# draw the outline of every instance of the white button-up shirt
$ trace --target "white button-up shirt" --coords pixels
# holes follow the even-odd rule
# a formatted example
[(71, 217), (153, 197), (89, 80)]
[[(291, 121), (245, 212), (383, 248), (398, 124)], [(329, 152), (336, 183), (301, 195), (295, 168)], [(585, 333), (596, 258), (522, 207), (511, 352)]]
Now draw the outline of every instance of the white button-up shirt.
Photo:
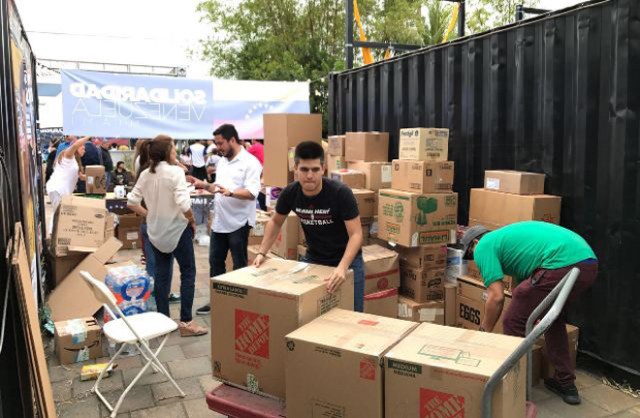
[[(228, 190), (233, 192), (239, 189), (247, 189), (255, 198), (259, 194), (261, 186), (260, 181), (262, 168), (258, 160), (243, 148), (230, 162), (226, 157), (221, 158), (217, 165), (216, 176), (216, 183)], [(255, 227), (256, 215), (256, 200), (243, 200), (217, 194), (214, 200), (214, 207), (215, 215), (212, 226), (212, 230), (217, 233), (230, 233), (239, 229), (248, 223), (251, 227)]]
[(141, 174), (133, 190), (128, 195), (128, 204), (133, 205), (140, 205), (143, 199), (148, 211), (146, 219), (149, 239), (155, 248), (164, 253), (170, 253), (174, 251), (188, 223), (184, 213), (191, 208), (191, 201), (185, 176), (183, 171), (180, 167), (171, 165), (165, 162), (160, 162), (155, 169), (156, 173), (151, 173), (149, 169), (145, 169)]

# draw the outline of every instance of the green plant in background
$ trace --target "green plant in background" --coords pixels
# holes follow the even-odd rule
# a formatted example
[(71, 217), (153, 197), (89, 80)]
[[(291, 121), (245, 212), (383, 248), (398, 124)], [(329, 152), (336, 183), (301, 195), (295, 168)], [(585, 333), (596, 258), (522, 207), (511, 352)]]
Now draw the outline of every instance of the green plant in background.
[(427, 225), (428, 223), (427, 215), (436, 212), (438, 208), (438, 202), (436, 198), (429, 198), (420, 196), (417, 200), (417, 204), (416, 205), (420, 212), (416, 217), (416, 225)]

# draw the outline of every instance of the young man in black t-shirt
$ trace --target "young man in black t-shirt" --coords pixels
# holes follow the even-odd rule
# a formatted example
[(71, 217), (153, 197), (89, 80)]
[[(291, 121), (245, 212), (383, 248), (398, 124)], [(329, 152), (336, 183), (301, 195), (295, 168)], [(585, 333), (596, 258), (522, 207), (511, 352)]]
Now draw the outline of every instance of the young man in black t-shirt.
[(279, 232), (289, 212), (293, 210), (299, 218), (306, 237), (308, 248), (305, 262), (336, 267), (333, 272), (326, 280), (328, 291), (332, 293), (345, 281), (347, 271), (350, 267), (354, 272), (354, 310), (362, 312), (364, 302), (364, 267), (361, 250), (363, 238), (360, 218), (356, 200), (351, 190), (344, 184), (324, 177), (324, 150), (318, 142), (302, 142), (295, 149), (295, 167), (299, 180), (290, 184), (282, 190), (277, 202), (275, 213), (267, 225), (259, 253), (254, 262), (254, 266), (258, 267), (263, 263)]

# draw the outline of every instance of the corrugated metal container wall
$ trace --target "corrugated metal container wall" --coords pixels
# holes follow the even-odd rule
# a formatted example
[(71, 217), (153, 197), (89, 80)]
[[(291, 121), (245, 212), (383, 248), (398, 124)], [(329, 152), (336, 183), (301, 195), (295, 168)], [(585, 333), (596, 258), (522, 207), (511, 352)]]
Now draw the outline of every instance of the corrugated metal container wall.
[(468, 220), (469, 188), (483, 186), (483, 174), (485, 169), (513, 169), (540, 172), (547, 174), (546, 193), (563, 196), (561, 224), (585, 236), (599, 257), (601, 273), (596, 284), (575, 310), (573, 319), (582, 328), (580, 349), (624, 368), (640, 371), (640, 340), (635, 335), (640, 326), (640, 157), (639, 153), (640, 77), (640, 2), (633, 0), (613, 0), (586, 4), (441, 46), (425, 49), (387, 61), (330, 76), (329, 135), (354, 130), (377, 130), (391, 132), (390, 158), (397, 157), (398, 129), (405, 127), (446, 127), (450, 129), (450, 157), (456, 164), (454, 189), (460, 193), (460, 224)]

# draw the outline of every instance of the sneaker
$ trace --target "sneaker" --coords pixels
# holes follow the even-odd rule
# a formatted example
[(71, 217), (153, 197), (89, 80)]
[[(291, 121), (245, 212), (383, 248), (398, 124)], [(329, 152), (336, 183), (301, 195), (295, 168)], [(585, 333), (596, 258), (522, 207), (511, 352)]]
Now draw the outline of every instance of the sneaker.
[(180, 336), (183, 337), (199, 336), (204, 335), (208, 333), (208, 329), (199, 325), (193, 320), (187, 323), (183, 322), (179, 322), (179, 328)]
[(174, 292), (170, 293), (168, 299), (169, 303), (179, 303), (181, 299), (180, 294), (178, 293), (172, 293)]
[(571, 405), (577, 405), (581, 404), (581, 399), (575, 384), (571, 383), (570, 385), (562, 386), (560, 384), (557, 380), (553, 379), (545, 379), (544, 382), (545, 387), (552, 392), (561, 397), (564, 402)]
[(210, 313), (210, 304), (207, 304), (197, 309), (196, 312), (197, 315), (209, 315)]

